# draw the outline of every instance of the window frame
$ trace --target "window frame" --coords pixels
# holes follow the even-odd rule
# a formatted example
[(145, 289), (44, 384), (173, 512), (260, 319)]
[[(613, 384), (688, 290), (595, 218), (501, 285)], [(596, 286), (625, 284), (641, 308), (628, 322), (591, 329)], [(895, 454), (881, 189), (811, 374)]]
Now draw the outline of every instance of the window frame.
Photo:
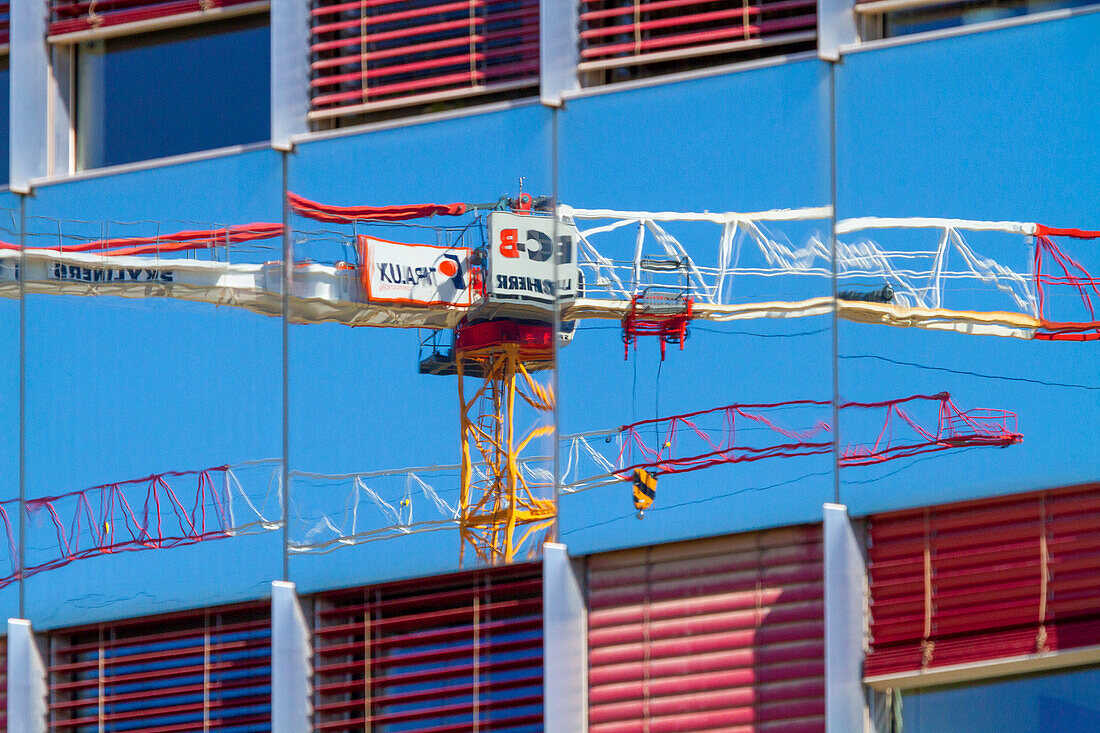
[[(270, 0), (254, 0), (245, 3), (121, 24), (103, 26), (99, 28), (47, 36), (49, 67), (47, 107), (48, 126), (47, 155), (47, 177), (62, 176), (67, 177), (112, 166), (84, 167), (79, 166), (79, 56), (81, 44), (93, 41), (106, 41), (123, 38), (133, 38), (155, 33), (193, 27), (199, 29), (233, 19), (268, 15), (269, 23), (272, 4)], [(157, 158), (142, 158), (122, 165), (140, 164)], [(187, 155), (217, 149), (222, 146), (180, 154)]]

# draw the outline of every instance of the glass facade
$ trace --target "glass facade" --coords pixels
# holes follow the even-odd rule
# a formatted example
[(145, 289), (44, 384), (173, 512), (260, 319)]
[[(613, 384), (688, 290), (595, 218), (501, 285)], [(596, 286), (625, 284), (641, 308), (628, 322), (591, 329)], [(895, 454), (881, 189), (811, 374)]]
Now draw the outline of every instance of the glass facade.
[[(481, 673), (438, 667), (444, 704), (425, 706), (421, 655), (451, 654), (468, 640), (441, 618), (428, 576), (538, 559), (541, 538), (562, 541), (575, 559), (627, 550), (644, 558), (601, 568), (610, 654), (676, 650), (668, 659), (696, 657), (694, 621), (680, 618), (684, 597), (716, 636), (732, 631), (712, 614), (736, 614), (741, 636), (706, 652), (707, 674), (728, 672), (726, 649), (786, 645), (792, 623), (817, 645), (824, 579), (801, 567), (777, 589), (746, 573), (728, 547), (717, 553), (744, 586), (691, 589), (712, 556), (672, 565), (654, 582), (663, 542), (738, 537), (820, 523), (823, 503), (843, 503), (853, 517), (1088, 483), (1100, 474), (1100, 447), (1081, 436), (1100, 421), (1093, 307), (1100, 261), (1090, 243), (1064, 238), (1065, 252), (1038, 243), (1039, 224), (1100, 230), (1097, 58), (1100, 13), (849, 54), (840, 65), (805, 55), (756, 67), (579, 92), (561, 107), (516, 100), (488, 109), (296, 139), (293, 152), (264, 149), (40, 182), (31, 195), (2, 194), (0, 214), (0, 503), (9, 519), (0, 540), (0, 608), (46, 632), (265, 599), (275, 578), (296, 582), (308, 619), (328, 618), (334, 663), (331, 720), (352, 730), (368, 695), (391, 720), (460, 732), (466, 723), (435, 707), (518, 704), (521, 731), (540, 725), (539, 620), (516, 611), (492, 579), (468, 592), (473, 642), (522, 646), (521, 673), (485, 678), (497, 690), (480, 698)], [(265, 14), (178, 30), (58, 44), (75, 55), (75, 168), (88, 170), (266, 139), (269, 125), (269, 32)], [(469, 251), (469, 265), (554, 251), (490, 229), (486, 219), (521, 191), (570, 205), (585, 302), (567, 304), (570, 338), (559, 338), (543, 310), (528, 318), (496, 302), (479, 311), (368, 297), (374, 245)], [(897, 713), (906, 730), (1095, 730), (1097, 668), (903, 692)], [(821, 731), (820, 649), (776, 660), (778, 679), (720, 675), (696, 689), (673, 665), (661, 668), (677, 697), (660, 712), (686, 724), (708, 706), (735, 710), (722, 726), (754, 725), (761, 709)], [(457, 374), (454, 327), (483, 326), (496, 313), (548, 336), (522, 370)], [(503, 493), (478, 504), (492, 482), (530, 500), (517, 556), (495, 557), (469, 535), (507, 515)], [(398, 222), (286, 209), (291, 194), (335, 207), (447, 206), (463, 212)], [(921, 214), (1004, 224), (1008, 230), (959, 234), (960, 226), (839, 229), (836, 222)], [(359, 690), (361, 661), (406, 655), (376, 691)], [(559, 269), (544, 278), (499, 275), (511, 289), (562, 288)], [(70, 659), (91, 665), (101, 644), (91, 631)], [(416, 270), (457, 278), (475, 272), (434, 260)], [(648, 646), (615, 630), (621, 608)], [(792, 710), (783, 707), (791, 680), (808, 680)], [(1067, 323), (1043, 319), (1036, 287)], [(650, 699), (616, 687), (604, 703)], [(632, 707), (613, 709), (607, 720), (640, 721)], [(751, 540), (742, 553), (757, 562), (771, 551)], [(378, 600), (380, 583), (405, 584), (394, 598)], [(812, 619), (790, 611), (787, 602), (813, 604)], [(991, 414), (1017, 430), (990, 434)], [(745, 656), (739, 671), (767, 667)]]
[(906, 690), (901, 695), (901, 730), (905, 733), (951, 733), (955, 731), (971, 733), (1044, 733), (1048, 731), (1063, 733), (1083, 733), (1100, 730), (1100, 668), (1091, 668), (1029, 675), (985, 682), (922, 690)]
[(243, 19), (200, 25), (169, 31), (78, 43), (77, 48), (76, 112), (77, 170), (84, 170), (266, 140), (269, 136), (270, 98), (269, 31), (266, 14)]

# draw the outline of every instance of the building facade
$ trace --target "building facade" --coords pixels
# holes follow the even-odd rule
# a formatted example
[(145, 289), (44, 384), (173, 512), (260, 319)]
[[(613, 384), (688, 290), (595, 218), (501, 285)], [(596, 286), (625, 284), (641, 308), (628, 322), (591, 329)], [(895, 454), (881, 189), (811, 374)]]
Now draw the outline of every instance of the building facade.
[[(0, 500), (8, 730), (279, 731), (983, 731), (1096, 730), (1100, 652), (1099, 450), (1089, 431), (1100, 416), (1095, 304), (1100, 171), (1100, 13), (1087, 3), (763, 2), (759, 3), (526, 0), (110, 3), (16, 0), (8, 11), (6, 188), (0, 198)], [(360, 236), (408, 244), (479, 248), (490, 208), (523, 192), (570, 206), (591, 250), (577, 249), (586, 297), (616, 299), (614, 273), (633, 272), (617, 311), (575, 316), (575, 329), (533, 376), (552, 396), (515, 425), (534, 434), (524, 471), (553, 511), (510, 563), (482, 563), (461, 537), (463, 418), (478, 377), (424, 373), (435, 335), (454, 327), (397, 307), (388, 323), (344, 312), (308, 285), (360, 288)], [(624, 342), (623, 311), (648, 283), (677, 282), (698, 307), (685, 332)], [(393, 221), (333, 208), (463, 203), (463, 214)], [(627, 469), (639, 465), (658, 476), (653, 504), (640, 513)]]

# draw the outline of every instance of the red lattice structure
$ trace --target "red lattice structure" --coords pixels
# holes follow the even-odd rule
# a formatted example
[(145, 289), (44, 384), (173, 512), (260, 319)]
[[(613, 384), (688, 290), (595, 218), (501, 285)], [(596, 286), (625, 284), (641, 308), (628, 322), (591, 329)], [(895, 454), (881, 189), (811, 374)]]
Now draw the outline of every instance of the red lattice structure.
[[(1036, 224), (1033, 273), (1038, 303), (1038, 309), (1043, 328), (1034, 334), (1035, 339), (1047, 340), (1090, 341), (1100, 339), (1100, 320), (1096, 319), (1095, 311), (1089, 291), (1100, 297), (1100, 279), (1092, 276), (1082, 264), (1061, 250), (1051, 237), (1060, 236), (1078, 239), (1100, 239), (1100, 231), (1094, 231), (1048, 227), (1040, 224)], [(1085, 322), (1061, 322), (1048, 320), (1045, 316), (1045, 298), (1044, 285), (1067, 285), (1075, 289), (1089, 315), (1089, 320)], [(1044, 256), (1049, 257), (1055, 267), (1061, 271), (1060, 275), (1043, 274)]]
[[(830, 406), (829, 401), (797, 400), (777, 403), (737, 404), (673, 416), (641, 421), (620, 428), (621, 446), (618, 457), (619, 477), (627, 481), (635, 469), (665, 474), (696, 471), (723, 464), (752, 462), (772, 458), (831, 454), (834, 449), (831, 426), (820, 420), (797, 429), (780, 425), (776, 411), (786, 408)], [(1017, 429), (1017, 416), (1010, 411), (982, 408), (963, 411), (956, 406), (947, 392), (934, 395), (918, 395), (878, 402), (850, 402), (839, 405), (840, 412), (861, 412), (881, 415), (882, 427), (874, 441), (867, 444), (852, 444), (842, 449), (837, 462), (842, 467), (860, 466), (956, 448), (986, 446), (1006, 447), (1023, 441)], [(905, 408), (914, 403), (938, 403), (938, 418), (934, 425), (925, 426)], [(769, 440), (742, 441), (742, 437), (747, 427), (764, 428)], [(719, 418), (721, 426), (701, 426), (702, 418)], [(655, 449), (650, 432), (658, 436)]]
[(693, 300), (690, 295), (679, 292), (664, 292), (648, 289), (632, 297), (629, 309), (623, 321), (624, 360), (628, 359), (631, 346), (637, 347), (637, 339), (641, 336), (655, 336), (659, 339), (662, 361), (665, 357), (667, 343), (677, 343), (682, 351), (688, 332), (688, 324), (692, 318)]
[[(27, 534), (34, 538), (37, 549), (31, 550), (20, 568), (8, 510), (18, 511), (18, 500), (0, 503), (0, 522), (5, 530), (11, 564), (10, 572), (0, 579), (0, 587), (47, 570), (59, 568), (81, 559), (123, 552), (172, 548), (282, 526), (265, 519), (252, 502), (232, 497), (234, 493), (243, 495), (229, 465), (195, 471), (172, 471), (121, 482), (105, 484), (61, 495), (31, 499), (26, 502)], [(54, 535), (52, 544), (39, 537), (39, 533)]]

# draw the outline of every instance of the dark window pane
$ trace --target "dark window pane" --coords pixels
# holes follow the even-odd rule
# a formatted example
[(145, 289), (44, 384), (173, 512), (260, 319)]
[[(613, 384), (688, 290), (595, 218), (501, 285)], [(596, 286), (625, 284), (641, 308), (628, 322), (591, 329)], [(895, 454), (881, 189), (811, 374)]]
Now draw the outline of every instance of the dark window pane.
[(0, 56), (0, 184), (7, 184), (9, 180), (9, 71), (8, 55)]
[(884, 36), (889, 37), (1004, 19), (1033, 13), (1092, 4), (1096, 0), (971, 0), (957, 4), (902, 10), (886, 14), (884, 18)]
[(78, 48), (77, 121), (78, 169), (88, 169), (269, 139), (269, 28), (266, 14), (252, 18), (183, 28), (174, 31), (83, 43)]
[(951, 733), (955, 731), (970, 733), (1044, 733), (1049, 730), (1064, 733), (1090, 733), (1100, 730), (1100, 668), (1091, 668), (1065, 672), (1031, 675), (971, 685), (906, 692), (902, 695), (902, 730), (906, 733)]

